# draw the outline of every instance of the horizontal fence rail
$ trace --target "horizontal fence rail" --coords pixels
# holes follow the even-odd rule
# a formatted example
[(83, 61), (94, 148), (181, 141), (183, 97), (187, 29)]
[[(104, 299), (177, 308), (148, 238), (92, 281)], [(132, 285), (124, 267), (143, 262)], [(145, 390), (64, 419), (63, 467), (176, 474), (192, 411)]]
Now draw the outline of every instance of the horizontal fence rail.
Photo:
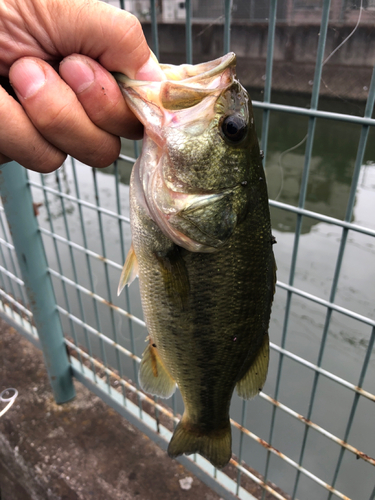
[[(281, 174), (281, 185), (269, 199), (277, 244), (275, 250), (279, 269), (277, 288), (270, 327), (271, 351), (269, 376), (263, 391), (251, 403), (234, 396), (231, 411), (234, 454), (229, 465), (220, 472), (199, 455), (178, 458), (182, 463), (219, 493), (222, 498), (300, 500), (332, 499), (374, 500), (375, 436), (373, 430), (373, 404), (375, 400), (375, 311), (373, 298), (375, 294), (375, 227), (373, 215), (375, 208), (375, 174), (374, 131), (375, 69), (371, 81), (366, 81), (367, 101), (361, 104), (361, 116), (348, 112), (344, 101), (340, 112), (320, 109), (321, 82), (332, 55), (326, 49), (327, 35), (336, 5), (328, 0), (319, 3), (320, 29), (314, 49), (317, 55), (308, 106), (273, 102), (272, 79), (275, 56), (275, 30), (286, 7), (300, 11), (307, 2), (286, 2), (271, 0), (264, 3), (262, 14), (254, 1), (249, 3), (253, 17), (261, 14), (268, 23), (263, 99), (253, 101), (270, 193), (277, 174)], [(69, 365), (75, 377), (165, 449), (184, 408), (178, 391), (170, 400), (160, 400), (143, 393), (138, 384), (138, 369), (147, 336), (141, 308), (137, 281), (120, 296), (116, 296), (117, 283), (131, 242), (129, 212), (129, 172), (139, 154), (139, 144), (124, 140), (118, 160), (106, 169), (95, 171), (70, 157), (56, 173), (45, 175), (29, 172), (25, 185), (32, 195), (38, 237), (42, 238), (46, 257), (45, 278), (51, 281), (56, 299), (55, 311), (61, 325), (63, 350), (69, 352)], [(39, 320), (26, 293), (27, 283), (16, 255), (19, 249), (8, 228), (4, 208), (0, 207), (0, 316), (40, 348), (45, 348)], [(158, 58), (168, 51), (158, 30), (169, 6), (181, 18), (172, 22), (186, 23), (181, 43), (185, 43), (185, 62), (194, 63), (194, 44), (201, 41), (193, 29), (195, 20), (204, 25), (205, 2), (200, 6), (188, 0), (181, 15), (181, 2), (151, 2), (148, 15), (144, 6), (141, 15), (135, 2), (127, 2), (127, 7), (144, 22), (145, 32), (151, 27), (149, 42)], [(238, 13), (245, 3), (224, 0), (215, 22), (223, 25), (223, 52), (230, 51), (233, 31), (239, 29)], [(349, 161), (343, 156), (341, 168), (333, 174), (334, 155), (320, 148), (325, 123), (338, 128), (330, 146), (339, 157), (350, 138), (352, 151)], [(278, 144), (278, 138), (288, 126), (295, 132), (292, 143)], [(363, 11), (367, 22), (371, 13), (363, 2), (359, 2), (359, 15)], [(340, 16), (348, 16), (348, 9), (343, 7)], [(345, 39), (338, 50), (345, 50)], [(290, 195), (292, 183), (298, 185)], [(121, 6), (114, 0), (108, 3)]]

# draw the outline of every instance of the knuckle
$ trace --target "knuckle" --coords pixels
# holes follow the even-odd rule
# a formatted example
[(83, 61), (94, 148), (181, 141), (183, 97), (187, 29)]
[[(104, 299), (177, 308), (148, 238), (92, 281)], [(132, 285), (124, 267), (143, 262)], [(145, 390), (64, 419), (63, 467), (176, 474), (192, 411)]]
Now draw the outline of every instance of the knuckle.
[(49, 162), (51, 161), (41, 164), (39, 164), (37, 170), (39, 172), (45, 174), (51, 173), (55, 171), (59, 168), (60, 168), (64, 160), (63, 161), (53, 162)]
[(25, 167), (38, 172), (43, 173), (50, 173), (58, 169), (62, 164), (66, 158), (66, 154), (49, 144), (45, 145), (45, 144), (38, 147), (34, 147), (32, 154), (28, 158), (24, 165)]
[(118, 158), (120, 151), (121, 146), (120, 141), (118, 137), (110, 136), (108, 139), (103, 141), (95, 150), (91, 152), (89, 160), (89, 165), (99, 168), (104, 168), (108, 166), (112, 163)]
[[(116, 22), (123, 27), (126, 26), (126, 29), (125, 34), (133, 31), (143, 33), (142, 26), (138, 18), (133, 14), (129, 12), (123, 10), (119, 10), (115, 13), (117, 14), (116, 18)], [(123, 28), (120, 32), (124, 32)]]
[[(47, 111), (50, 107), (39, 105), (37, 111), (28, 109), (23, 109), (20, 104), (3, 92), (0, 86), (0, 114), (4, 119), (0, 128), (0, 139), (1, 143), (0, 164), (15, 160), (26, 168), (39, 172), (46, 173), (51, 172), (60, 167), (64, 160), (66, 155), (61, 151), (50, 143), (46, 137), (43, 128), (49, 128), (51, 120)], [(31, 117), (34, 116), (35, 120)]]
[(7, 163), (11, 161), (11, 159), (3, 154), (0, 153), (0, 165), (6, 164)]
[(102, 128), (105, 129), (107, 124), (109, 124), (115, 120), (117, 121), (117, 117), (121, 111), (119, 108), (118, 102), (108, 100), (98, 99), (95, 106), (90, 103), (89, 107), (86, 103), (86, 112), (90, 117), (93, 123)]
[(142, 26), (139, 20), (136, 16), (132, 15), (131, 20), (131, 21), (128, 26), (127, 34), (130, 39), (139, 38), (137, 39), (142, 38), (143, 40), (143, 31)]
[(70, 127), (73, 118), (74, 112), (74, 108), (70, 99), (65, 101), (63, 105), (59, 107), (54, 107), (52, 106), (44, 112), (38, 113), (36, 117), (32, 117), (35, 125), (39, 130), (43, 131), (48, 130), (48, 132), (54, 131), (54, 133), (63, 131)]
[[(135, 53), (144, 40), (144, 36), (142, 26), (140, 22), (137, 17), (129, 13), (125, 13), (127, 14), (126, 26), (126, 30), (123, 29), (124, 23), (123, 15), (122, 15), (118, 17), (118, 22), (122, 29), (118, 29), (121, 34), (117, 45), (127, 47), (127, 53), (130, 57), (134, 51)], [(119, 14), (122, 12), (124, 11), (120, 11)]]

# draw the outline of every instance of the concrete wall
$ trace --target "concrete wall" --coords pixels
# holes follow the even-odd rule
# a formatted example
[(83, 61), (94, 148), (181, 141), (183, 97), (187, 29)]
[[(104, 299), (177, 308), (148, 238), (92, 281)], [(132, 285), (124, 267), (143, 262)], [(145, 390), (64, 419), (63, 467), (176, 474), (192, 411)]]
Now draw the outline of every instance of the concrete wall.
[[(277, 18), (279, 22), (284, 22), (290, 25), (307, 24), (321, 25), (323, 0), (277, 0)], [(375, 22), (375, 0), (363, 0), (362, 4), (363, 8), (360, 11), (361, 0), (331, 0), (329, 16), (330, 22), (351, 26), (355, 26), (359, 18), (361, 25), (367, 24), (373, 27)], [(270, 0), (232, 0), (232, 17), (233, 21), (260, 22), (266, 22), (269, 16), (270, 6)], [(209, 22), (214, 22), (224, 15), (224, 2), (214, 2), (210, 0), (191, 0), (193, 21), (205, 20)], [(164, 22), (175, 21), (186, 17), (185, 3), (178, 0), (159, 0), (157, 8)], [(125, 0), (125, 9), (136, 15), (142, 20), (150, 20), (151, 8), (148, 0)], [(106, 0), (115, 2), (117, 0)]]
[[(311, 82), (313, 78), (320, 30), (319, 25), (309, 24), (289, 25), (280, 22), (276, 28), (275, 39), (273, 88), (277, 90), (307, 93), (311, 90)], [(365, 25), (358, 27), (355, 33), (332, 57), (324, 68), (331, 90), (326, 92), (362, 100), (366, 98), (366, 89), (369, 85), (373, 66), (375, 65), (375, 30), (373, 26)], [(267, 50), (268, 23), (234, 23), (231, 32), (231, 47), (241, 62), (237, 68), (243, 84), (250, 87), (259, 88), (264, 87), (264, 79)], [(214, 59), (223, 54), (223, 25), (218, 23), (202, 23), (193, 24), (193, 63)], [(185, 25), (181, 23), (159, 24), (160, 61), (178, 64), (185, 62)], [(332, 52), (351, 32), (353, 28), (342, 24), (329, 27), (328, 32), (325, 57), (329, 56)], [(149, 23), (143, 23), (144, 30), (152, 47), (151, 28)]]
[[(315, 62), (319, 37), (320, 27), (315, 25), (301, 24), (293, 26), (278, 23), (275, 34), (275, 47), (274, 56), (275, 60), (300, 63)], [(346, 66), (373, 67), (375, 63), (375, 26), (361, 26), (356, 30), (355, 35), (348, 39), (343, 46), (330, 60), (330, 64), (341, 64)], [(267, 46), (268, 26), (265, 22), (254, 24), (234, 24), (231, 31), (231, 48), (239, 57), (245, 57), (250, 60), (265, 59), (267, 54)], [(193, 24), (193, 42), (194, 56), (199, 59), (203, 55), (214, 58), (219, 56), (223, 49), (223, 24)], [(181, 59), (185, 57), (185, 25), (179, 23), (159, 24), (159, 35), (160, 49), (162, 53), (173, 54)], [(351, 27), (343, 25), (329, 27), (326, 45), (326, 57), (353, 31)], [(143, 23), (146, 34), (150, 35), (150, 27), (148, 23)]]

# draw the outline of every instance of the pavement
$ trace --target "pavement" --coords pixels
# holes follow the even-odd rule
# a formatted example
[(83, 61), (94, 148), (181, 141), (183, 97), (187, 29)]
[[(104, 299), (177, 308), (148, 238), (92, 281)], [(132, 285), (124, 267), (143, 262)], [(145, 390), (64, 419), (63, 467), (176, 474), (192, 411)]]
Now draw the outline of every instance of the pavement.
[[(14, 404), (0, 419), (0, 500), (191, 500), (220, 500), (219, 496), (177, 462), (171, 459), (152, 441), (79, 383), (75, 382), (77, 395), (74, 401), (58, 406), (54, 401), (48, 380), (41, 352), (0, 319), (0, 393), (7, 388), (16, 388), (19, 394)], [(0, 411), (6, 406), (0, 402)]]

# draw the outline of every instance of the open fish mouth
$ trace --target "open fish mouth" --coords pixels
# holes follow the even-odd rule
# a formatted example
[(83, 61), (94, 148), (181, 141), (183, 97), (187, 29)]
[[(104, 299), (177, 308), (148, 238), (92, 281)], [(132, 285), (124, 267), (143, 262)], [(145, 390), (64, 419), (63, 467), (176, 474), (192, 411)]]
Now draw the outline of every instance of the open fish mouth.
[[(120, 73), (113, 73), (131, 109), (144, 126), (147, 134), (162, 148), (165, 143), (165, 138), (168, 127), (196, 129), (192, 132), (197, 135), (203, 131), (215, 115), (215, 105), (218, 98), (235, 80), (235, 71), (236, 57), (234, 53), (229, 53), (213, 61), (194, 65), (184, 64), (180, 66), (161, 64), (166, 80), (157, 82), (133, 80)], [(194, 106), (193, 116), (191, 110)]]
[[(217, 78), (228, 78), (225, 74), (225, 70), (229, 68), (235, 68), (236, 60), (236, 55), (231, 52), (215, 60), (195, 65), (191, 65), (185, 64), (177, 66), (165, 64), (159, 64), (167, 80), (160, 82), (133, 80), (121, 73), (112, 73), (122, 89), (130, 88), (136, 90), (147, 87), (147, 91), (148, 101), (155, 103), (159, 101), (166, 109), (176, 109), (176, 106), (183, 108), (189, 107), (201, 101), (202, 97), (218, 87)], [(196, 95), (191, 91), (196, 88)]]

